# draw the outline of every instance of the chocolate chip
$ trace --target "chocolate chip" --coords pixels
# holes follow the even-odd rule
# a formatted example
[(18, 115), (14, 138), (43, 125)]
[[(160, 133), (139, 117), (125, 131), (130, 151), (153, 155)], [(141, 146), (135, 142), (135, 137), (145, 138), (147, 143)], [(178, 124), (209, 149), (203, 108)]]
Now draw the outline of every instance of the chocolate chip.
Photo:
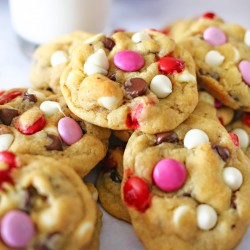
[(191, 197), (191, 194), (189, 193), (183, 193), (182, 196), (185, 197)]
[(147, 84), (145, 80), (141, 78), (131, 78), (130, 80), (125, 82), (124, 87), (126, 92), (128, 96), (133, 98), (144, 95), (146, 93), (147, 89)]
[(114, 169), (111, 169), (110, 173), (110, 177), (112, 180), (113, 181), (117, 183), (121, 183), (122, 181), (122, 179), (118, 172), (116, 168), (112, 168)]
[(235, 202), (236, 198), (236, 194), (234, 192), (231, 197), (231, 202), (230, 207), (234, 209), (237, 209), (237, 204)]
[(226, 161), (230, 156), (230, 151), (226, 148), (221, 146), (215, 145), (213, 145), (212, 148), (216, 150), (219, 155), (222, 159), (222, 160)]
[(217, 81), (220, 81), (220, 75), (216, 72), (206, 72), (202, 69), (199, 69), (198, 71), (200, 75), (208, 76), (212, 78)]
[(109, 78), (110, 80), (115, 81), (116, 81), (116, 74), (115, 73), (109, 76)]
[(115, 43), (113, 39), (106, 37), (105, 36), (102, 40), (103, 43), (105, 48), (109, 50), (112, 50), (115, 45)]
[(8, 125), (10, 125), (14, 117), (18, 116), (18, 111), (14, 109), (2, 108), (4, 109), (0, 109), (0, 118), (3, 124)]
[(232, 226), (231, 224), (231, 229), (233, 229), (237, 226), (234, 224)]
[(36, 103), (37, 101), (37, 99), (35, 95), (27, 93), (26, 91), (23, 96), (23, 100), (29, 100), (27, 101)]
[(117, 168), (117, 162), (112, 158), (110, 153), (108, 151), (108, 153), (104, 160), (103, 159), (103, 164), (104, 168), (108, 169), (112, 169)]
[(173, 131), (168, 131), (170, 132), (165, 132), (156, 134), (156, 143), (157, 145), (163, 143), (163, 142), (174, 143), (178, 143), (179, 141), (178, 135)]
[(46, 150), (50, 151), (54, 150), (61, 151), (63, 150), (61, 139), (57, 136), (50, 134), (48, 134), (48, 136), (52, 141), (50, 145), (45, 146)]

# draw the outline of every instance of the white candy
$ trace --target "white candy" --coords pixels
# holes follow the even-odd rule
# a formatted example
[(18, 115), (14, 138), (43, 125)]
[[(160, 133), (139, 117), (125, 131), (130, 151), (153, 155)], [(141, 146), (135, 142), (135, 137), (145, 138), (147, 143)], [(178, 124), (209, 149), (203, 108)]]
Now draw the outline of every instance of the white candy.
[(181, 82), (196, 82), (196, 77), (192, 74), (187, 71), (183, 71), (182, 73), (177, 75), (178, 77), (178, 81)]
[(45, 95), (42, 93), (38, 91), (34, 90), (30, 88), (27, 90), (28, 95), (29, 94), (35, 95), (38, 99), (45, 99)]
[(240, 58), (240, 54), (238, 50), (235, 48), (233, 48), (235, 56), (234, 54), (234, 61), (237, 62), (238, 62)]
[(90, 56), (89, 56), (84, 65), (84, 70), (87, 75), (91, 75), (97, 73), (105, 75), (107, 75), (109, 66), (109, 62), (105, 53), (103, 49), (99, 49), (99, 50)]
[(98, 98), (97, 102), (98, 102), (99, 105), (109, 110), (117, 109), (116, 108), (120, 106), (120, 101), (115, 97), (109, 96), (105, 96), (107, 97), (102, 97)]
[(173, 218), (174, 223), (178, 225), (181, 218), (183, 216), (187, 213), (190, 208), (188, 206), (184, 205), (181, 206), (176, 209), (175, 209), (174, 213)]
[(241, 186), (243, 182), (243, 178), (242, 174), (237, 168), (231, 167), (225, 167), (223, 171), (223, 178), (225, 183), (234, 191), (238, 190)]
[(103, 33), (99, 33), (99, 34), (94, 35), (89, 38), (83, 42), (87, 44), (92, 43), (99, 40), (103, 37), (104, 37), (104, 34)]
[(204, 204), (197, 206), (197, 221), (198, 227), (202, 230), (209, 230), (213, 228), (216, 225), (217, 221), (217, 214), (215, 210), (210, 206), (205, 204)]
[(58, 132), (57, 127), (53, 126), (48, 126), (50, 127), (46, 127), (45, 126), (44, 131), (49, 134), (58, 135)]
[(218, 66), (222, 64), (225, 58), (222, 54), (217, 51), (212, 50), (208, 52), (205, 57), (205, 61), (207, 65), (212, 66)]
[(13, 143), (14, 137), (12, 134), (3, 134), (1, 135), (0, 136), (0, 151), (7, 150), (8, 150), (12, 143)]
[(244, 129), (238, 128), (237, 128), (232, 131), (232, 132), (236, 134), (238, 136), (239, 142), (241, 148), (246, 149), (249, 145), (249, 137), (247, 133)]
[(136, 43), (138, 43), (144, 40), (149, 40), (151, 39), (149, 35), (146, 33), (142, 32), (139, 32), (135, 33), (132, 37), (132, 41)]
[(150, 84), (150, 88), (153, 93), (159, 98), (164, 98), (168, 96), (172, 91), (172, 85), (171, 81), (167, 76), (163, 75), (156, 75), (152, 80)]
[(247, 30), (244, 37), (244, 41), (247, 46), (250, 46), (250, 30)]
[(56, 51), (51, 55), (50, 62), (51, 66), (54, 67), (60, 64), (68, 62), (69, 59), (67, 53), (65, 51), (59, 50), (57, 51)]
[(184, 147), (188, 148), (186, 149), (191, 149), (196, 147), (202, 144), (209, 142), (209, 138), (207, 134), (203, 131), (199, 129), (190, 129), (186, 134), (184, 138)]
[(45, 101), (41, 103), (40, 107), (41, 111), (42, 111), (47, 115), (49, 116), (54, 114), (55, 113), (59, 110), (59, 112), (61, 112), (64, 116), (64, 114), (59, 103), (58, 102), (50, 101)]

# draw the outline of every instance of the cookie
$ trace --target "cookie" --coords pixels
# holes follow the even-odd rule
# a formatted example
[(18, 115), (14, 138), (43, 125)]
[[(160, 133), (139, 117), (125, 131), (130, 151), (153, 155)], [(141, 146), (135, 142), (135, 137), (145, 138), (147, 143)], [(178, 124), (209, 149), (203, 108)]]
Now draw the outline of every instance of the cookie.
[(196, 70), (199, 83), (218, 100), (225, 105), (233, 109), (242, 109), (246, 111), (250, 111), (250, 93), (249, 89), (250, 83), (250, 77), (249, 73), (250, 65), (250, 40), (249, 31), (236, 24), (227, 24), (216, 18), (198, 18), (183, 35), (177, 38), (177, 42), (188, 50), (192, 55), (196, 64)]
[(38, 89), (45, 89), (50, 88), (56, 93), (60, 93), (60, 77), (63, 70), (67, 64), (70, 60), (70, 56), (73, 49), (77, 42), (84, 40), (88, 38), (92, 35), (84, 32), (74, 32), (69, 34), (59, 37), (47, 44), (40, 46), (35, 52), (33, 56), (33, 60), (31, 68), (30, 76), (30, 80), (33, 88)]
[(239, 145), (249, 158), (250, 158), (250, 116), (248, 113), (244, 113), (238, 120), (236, 120), (230, 124), (226, 127), (229, 132), (234, 134), (237, 135)]
[[(2, 100), (6, 100), (5, 104), (0, 105), (0, 150), (9, 150), (15, 153), (35, 155), (41, 155), (54, 158), (58, 161), (63, 163), (74, 169), (79, 175), (84, 176), (104, 158), (106, 154), (108, 141), (110, 134), (109, 130), (95, 126), (76, 117), (69, 110), (62, 96), (60, 95), (50, 95), (47, 97), (40, 91), (35, 91), (28, 89), (17, 90), (13, 89), (6, 92), (1, 96)], [(7, 98), (17, 92), (21, 94), (13, 99)]]
[(61, 79), (61, 89), (68, 105), (72, 112), (81, 118), (96, 125), (109, 128), (115, 130), (126, 130), (137, 129), (144, 132), (151, 133), (155, 133), (173, 129), (186, 119), (194, 109), (197, 104), (198, 98), (194, 65), (192, 58), (188, 52), (175, 44), (175, 42), (162, 33), (148, 30), (143, 32), (134, 33), (124, 32), (118, 32), (109, 37), (99, 34), (78, 45), (72, 53), (72, 60), (63, 73)]
[[(38, 156), (16, 155), (7, 151), (0, 152), (1, 175), (0, 185), (1, 189), (0, 193), (1, 201), (0, 207), (1, 227), (1, 234), (0, 247), (2, 250), (21, 249), (28, 249), (75, 250), (88, 249), (93, 244), (97, 220), (97, 206), (86, 186), (75, 172), (62, 163), (50, 158)], [(98, 249), (98, 246), (90, 249)]]
[(102, 169), (98, 176), (97, 183), (97, 187), (99, 194), (99, 200), (102, 206), (108, 213), (117, 218), (130, 222), (130, 218), (128, 214), (127, 210), (123, 203), (121, 199), (121, 184), (123, 173), (123, 156), (124, 150), (120, 147), (115, 147), (117, 148), (110, 149), (103, 163)]
[(166, 249), (181, 249), (190, 250), (197, 249), (210, 250), (217, 249), (224, 250), (233, 249), (240, 241), (247, 229), (250, 221), (250, 162), (239, 147), (234, 144), (229, 134), (219, 122), (197, 116), (192, 114), (186, 121), (173, 131), (154, 135), (149, 135), (136, 131), (129, 140), (124, 155), (124, 175), (122, 185), (122, 197), (128, 209), (135, 232), (146, 248), (151, 250)]

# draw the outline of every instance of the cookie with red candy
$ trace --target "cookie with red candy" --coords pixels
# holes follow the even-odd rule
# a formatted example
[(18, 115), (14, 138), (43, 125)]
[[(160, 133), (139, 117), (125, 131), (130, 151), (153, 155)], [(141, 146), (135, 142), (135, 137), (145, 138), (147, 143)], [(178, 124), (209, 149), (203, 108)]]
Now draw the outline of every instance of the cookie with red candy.
[(109, 37), (99, 34), (83, 42), (76, 47), (72, 54), (72, 58), (70, 63), (65, 70), (61, 78), (61, 89), (67, 103), (72, 112), (79, 117), (87, 121), (97, 125), (115, 130), (130, 130), (135, 129), (152, 134), (173, 129), (186, 119), (194, 109), (197, 104), (198, 98), (195, 71), (193, 61), (189, 53), (177, 45), (163, 33), (151, 30), (134, 33), (128, 32), (118, 32)]
[(172, 131), (151, 135), (135, 131), (129, 140), (124, 155), (124, 173), (122, 185), (122, 198), (128, 209), (133, 226), (137, 235), (147, 249), (155, 250), (162, 249), (201, 249), (208, 250), (219, 249), (223, 250), (234, 249), (246, 231), (250, 222), (250, 162), (239, 147), (235, 146), (230, 136), (223, 126), (217, 121), (192, 114), (185, 122)]
[[(92, 125), (76, 117), (69, 110), (62, 96), (58, 95), (52, 95), (51, 92), (37, 91), (30, 89), (17, 90), (16, 89), (7, 91), (0, 97), (3, 103), (0, 107), (0, 150), (9, 150), (14, 153), (34, 155), (41, 155), (53, 158), (66, 164), (77, 171), (83, 177), (104, 158), (107, 150), (107, 145), (110, 133), (109, 130)], [(18, 91), (19, 95), (15, 96)]]
[(9, 180), (0, 179), (0, 196), (1, 200), (0, 213), (1, 224), (0, 227), (0, 250), (27, 249), (55, 249), (68, 250), (91, 249), (98, 250), (100, 227), (100, 217), (97, 212), (97, 206), (92, 196), (87, 187), (76, 173), (66, 165), (61, 162), (51, 158), (38, 156), (16, 155), (7, 151), (0, 151), (1, 177), (4, 169), (8, 170)]
[(36, 50), (33, 55), (30, 75), (30, 79), (33, 88), (38, 89), (46, 89), (50, 88), (53, 92), (57, 93), (61, 93), (60, 88), (60, 77), (64, 69), (70, 60), (71, 53), (74, 47), (77, 43), (86, 39), (93, 35), (88, 33), (77, 31), (68, 34), (57, 38), (46, 44), (39, 46)]
[(207, 18), (202, 17), (195, 19), (185, 32), (176, 37), (174, 33), (178, 33), (174, 26), (172, 28), (172, 37), (176, 39), (177, 43), (187, 49), (193, 56), (196, 66), (197, 77), (202, 86), (218, 100), (223, 104), (233, 109), (242, 109), (248, 112), (250, 111), (250, 93), (249, 89), (250, 83), (250, 31), (237, 24), (228, 24), (216, 17)]

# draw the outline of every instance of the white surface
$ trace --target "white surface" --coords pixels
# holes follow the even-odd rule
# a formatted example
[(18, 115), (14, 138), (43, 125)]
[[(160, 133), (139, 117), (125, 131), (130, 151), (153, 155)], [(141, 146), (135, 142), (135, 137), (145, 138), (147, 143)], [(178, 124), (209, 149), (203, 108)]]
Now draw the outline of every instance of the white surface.
[[(231, 22), (238, 22), (250, 29), (249, 14), (250, 0), (212, 0), (208, 1), (186, 0), (114, 0), (110, 25), (107, 29), (108, 32), (115, 28), (124, 28), (135, 31), (139, 29), (148, 28), (160, 28), (169, 22), (173, 21), (177, 18), (187, 18), (208, 11), (214, 11), (219, 14), (225, 19)], [(30, 85), (28, 78), (30, 66), (30, 60), (24, 56), (20, 51), (11, 26), (8, 9), (7, 0), (0, 0), (0, 89), (6, 89), (14, 87), (21, 87)], [(132, 230), (131, 226), (126, 223), (121, 222), (113, 218), (104, 212), (103, 221), (103, 226), (101, 236), (101, 250), (142, 250), (143, 248), (136, 238)], [(250, 245), (250, 230), (237, 250), (248, 250)]]

